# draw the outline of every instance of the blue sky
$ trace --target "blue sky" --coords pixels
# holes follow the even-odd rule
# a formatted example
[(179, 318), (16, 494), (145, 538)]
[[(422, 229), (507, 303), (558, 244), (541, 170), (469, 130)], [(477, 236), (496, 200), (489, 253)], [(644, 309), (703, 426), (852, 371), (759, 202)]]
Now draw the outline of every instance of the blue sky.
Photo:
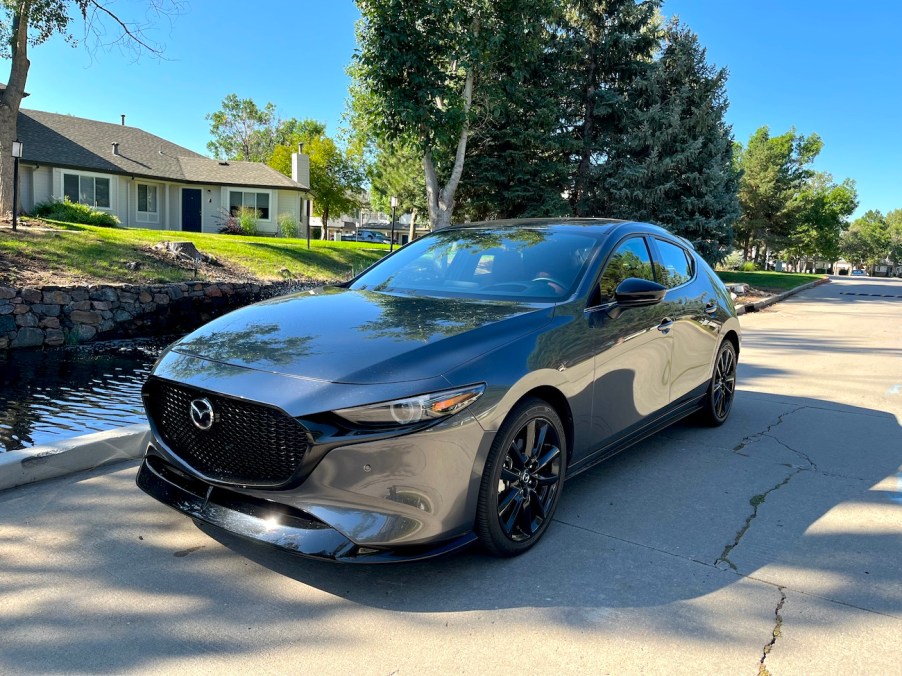
[[(352, 0), (241, 2), (237, 0), (191, 0), (185, 13), (161, 24), (150, 36), (166, 45), (164, 59), (133, 58), (114, 51), (74, 49), (58, 38), (32, 50), (26, 107), (116, 122), (126, 113), (128, 123), (203, 153), (210, 129), (204, 115), (219, 109), (222, 98), (232, 92), (262, 104), (272, 100), (282, 117), (314, 118), (326, 122), (330, 133), (337, 132), (349, 83), (345, 71), (354, 49), (354, 21), (359, 15)], [(857, 181), (861, 205), (855, 215), (872, 208), (888, 211), (902, 206), (902, 46), (897, 34), (902, 21), (902, 3), (897, 0), (869, 0), (857, 4), (835, 0), (757, 0), (753, 3), (718, 0), (665, 0), (665, 14), (678, 14), (700, 37), (711, 62), (729, 69), (728, 95), (731, 103), (728, 119), (738, 140), (744, 143), (756, 128), (765, 124), (776, 134), (794, 127), (801, 133), (818, 132), (826, 142), (815, 168)], [(124, 12), (141, 4), (137, 1), (117, 4)]]

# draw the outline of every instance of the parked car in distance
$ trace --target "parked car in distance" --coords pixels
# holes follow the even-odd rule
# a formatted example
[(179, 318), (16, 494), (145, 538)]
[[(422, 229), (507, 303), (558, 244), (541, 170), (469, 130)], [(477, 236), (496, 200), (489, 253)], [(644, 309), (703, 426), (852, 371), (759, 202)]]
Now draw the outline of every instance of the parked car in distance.
[(852, 276), (866, 276), (866, 272), (864, 270), (858, 269), (854, 269), (850, 272)]
[(413, 241), (346, 283), (272, 299), (228, 313), (172, 344), (160, 358), (142, 391), (152, 436), (136, 481), (151, 496), (196, 520), (306, 556), (341, 561), (380, 562), (426, 558), (478, 542), (493, 555), (514, 556), (532, 547), (550, 526), (567, 479), (692, 413), (707, 424), (720, 425), (729, 417), (734, 397), (741, 331), (728, 290), (689, 243), (652, 224), (597, 219), (532, 219), (453, 226)]
[(342, 235), (342, 241), (354, 241), (375, 243), (382, 244), (390, 244), (390, 238), (380, 232), (369, 230), (360, 230), (354, 235)]

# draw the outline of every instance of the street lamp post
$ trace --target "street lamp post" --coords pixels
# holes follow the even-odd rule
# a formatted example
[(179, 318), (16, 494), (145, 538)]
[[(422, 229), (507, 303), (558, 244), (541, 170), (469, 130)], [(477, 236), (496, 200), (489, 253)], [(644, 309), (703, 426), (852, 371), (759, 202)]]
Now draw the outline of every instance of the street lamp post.
[(390, 201), (392, 213), (391, 234), (390, 248), (390, 252), (393, 251), (394, 240), (395, 230), (395, 220), (396, 208), (398, 205), (398, 197), (392, 196)]
[(19, 181), (18, 177), (19, 171), (19, 161), (22, 156), (24, 144), (17, 140), (12, 143), (12, 155), (14, 159), (13, 192), (12, 225), (13, 232), (17, 229), (18, 192), (18, 187)]

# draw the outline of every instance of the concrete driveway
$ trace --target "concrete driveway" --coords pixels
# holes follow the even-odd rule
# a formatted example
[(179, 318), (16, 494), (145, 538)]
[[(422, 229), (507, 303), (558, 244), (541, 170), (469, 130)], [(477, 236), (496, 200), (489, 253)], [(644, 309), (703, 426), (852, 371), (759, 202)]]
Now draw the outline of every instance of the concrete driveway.
[(839, 279), (742, 319), (745, 335), (740, 361), (740, 389), (731, 421), (715, 431), (682, 423), (568, 483), (554, 524), (539, 546), (519, 559), (498, 561), (474, 551), (437, 561), (388, 567), (340, 566), (307, 561), (205, 530), (143, 495), (133, 484), (135, 465), (124, 465), (0, 493), (0, 673), (123, 672), (376, 674), (554, 672), (576, 673), (849, 674), (902, 674), (902, 280)]

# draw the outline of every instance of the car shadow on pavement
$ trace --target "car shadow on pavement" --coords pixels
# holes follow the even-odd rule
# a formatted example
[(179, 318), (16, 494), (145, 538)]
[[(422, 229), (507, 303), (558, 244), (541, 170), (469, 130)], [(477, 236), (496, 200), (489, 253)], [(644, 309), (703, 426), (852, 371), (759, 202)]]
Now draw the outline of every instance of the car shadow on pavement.
[(662, 605), (703, 596), (749, 576), (779, 586), (791, 579), (796, 590), (902, 617), (902, 588), (895, 563), (902, 558), (902, 540), (898, 526), (902, 517), (902, 429), (894, 416), (883, 412), (805, 398), (739, 392), (731, 421), (715, 430), (683, 422), (567, 482), (555, 521), (543, 540), (528, 554), (503, 561), (486, 556), (477, 548), (442, 559), (397, 565), (362, 566), (311, 561), (244, 540), (209, 526), (201, 529), (237, 554), (279, 574), (359, 604), (408, 612), (450, 612), (481, 609), (530, 607), (611, 608)]

